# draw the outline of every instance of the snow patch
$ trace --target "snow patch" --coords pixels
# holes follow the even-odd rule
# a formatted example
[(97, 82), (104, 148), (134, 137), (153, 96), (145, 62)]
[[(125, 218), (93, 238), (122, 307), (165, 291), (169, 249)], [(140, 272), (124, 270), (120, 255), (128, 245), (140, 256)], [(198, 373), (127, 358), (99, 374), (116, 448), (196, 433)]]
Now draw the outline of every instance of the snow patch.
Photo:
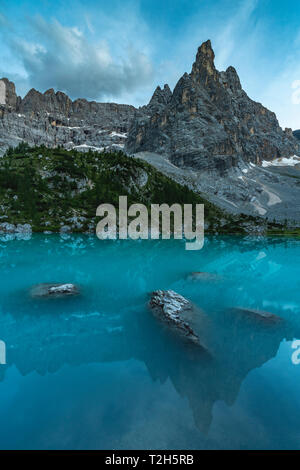
[(73, 148), (80, 151), (81, 150), (87, 150), (98, 151), (100, 152), (104, 150), (104, 147), (100, 147), (90, 146), (86, 144), (80, 144), (82, 145), (74, 146)]
[(252, 204), (256, 210), (259, 214), (260, 215), (262, 216), (266, 214), (267, 210), (262, 207), (258, 202), (252, 202)]
[(126, 139), (127, 137), (127, 133), (118, 133), (114, 131), (109, 134), (113, 137), (117, 137), (124, 138)]
[(300, 157), (299, 157), (295, 155), (288, 158), (283, 157), (270, 161), (262, 161), (262, 167), (266, 168), (267, 167), (274, 166), (278, 167), (285, 166), (294, 166), (300, 164)]
[(121, 149), (125, 147), (125, 145), (123, 144), (112, 144), (111, 147), (120, 148)]

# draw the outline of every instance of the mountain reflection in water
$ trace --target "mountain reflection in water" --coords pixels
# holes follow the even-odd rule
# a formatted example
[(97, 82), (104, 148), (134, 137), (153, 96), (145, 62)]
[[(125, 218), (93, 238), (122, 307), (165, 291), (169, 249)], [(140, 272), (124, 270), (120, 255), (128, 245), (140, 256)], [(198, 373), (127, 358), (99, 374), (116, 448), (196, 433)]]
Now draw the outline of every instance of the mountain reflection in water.
[[(0, 366), (0, 395), (10, 369), (15, 366), (24, 379), (34, 373), (44, 377), (51, 373), (63, 384), (60, 372), (67, 365), (81, 373), (82, 367), (94, 364), (114, 364), (134, 360), (145, 365), (145, 373), (154, 383), (165, 384), (169, 382), (181, 400), (187, 401), (194, 422), (188, 425), (199, 431), (199, 448), (208, 446), (215, 404), (221, 401), (231, 408), (238, 399), (241, 387), (249, 373), (276, 358), (282, 342), (300, 338), (298, 265), (300, 260), (299, 242), (292, 239), (249, 240), (238, 237), (207, 237), (204, 249), (197, 253), (185, 251), (182, 241), (102, 242), (95, 237), (78, 235), (63, 239), (55, 235), (47, 236), (37, 235), (28, 240), (1, 240), (0, 261), (2, 276), (0, 288), (0, 339), (5, 341), (7, 348), (7, 366)], [(147, 307), (149, 292), (158, 288), (175, 290), (189, 299), (202, 309), (207, 319), (206, 323), (194, 321), (193, 328), (208, 346), (209, 355), (183, 342), (157, 321)], [(29, 287), (40, 282), (73, 282), (81, 287), (80, 297), (62, 299), (32, 299), (29, 295)], [(230, 309), (235, 306), (268, 310), (281, 317), (284, 321), (273, 325), (238, 315)], [(214, 272), (222, 276), (217, 282), (193, 281), (187, 275), (194, 271)], [(180, 448), (183, 440), (179, 426), (173, 446)], [(101, 399), (101, 377), (91, 383)], [(69, 435), (68, 445), (77, 447), (77, 430), (72, 439)], [(222, 449), (228, 445), (218, 438), (213, 445)], [(91, 445), (100, 448), (103, 444), (97, 441), (91, 435)], [(89, 435), (89, 424), (81, 415), (85, 432)], [(13, 438), (8, 442), (4, 438), (3, 449), (14, 445)], [(143, 377), (128, 377), (128, 382), (143, 381)], [(300, 405), (296, 403), (294, 412), (300, 416)], [(0, 419), (2, 415), (4, 404), (0, 402)], [(106, 413), (113, 413), (114, 402)], [(118, 403), (121, 412), (127, 405)], [(41, 448), (53, 445), (44, 441)], [(171, 411), (176, 417), (177, 409), (171, 407)], [(127, 442), (126, 446), (134, 448), (134, 443)], [(140, 446), (147, 445), (142, 436)], [(240, 446), (251, 445), (251, 439)], [(116, 431), (111, 429), (111, 442)], [(248, 424), (246, 419), (242, 426), (247, 429)], [(193, 438), (191, 447), (198, 446)], [(71, 418), (76, 423), (76, 411)], [(121, 426), (116, 418), (115, 427)], [(276, 374), (286, 373), (276, 369)], [(295, 417), (285, 416), (286, 421)], [(42, 425), (47, 430), (47, 421)], [(167, 400), (162, 394), (161, 401)]]

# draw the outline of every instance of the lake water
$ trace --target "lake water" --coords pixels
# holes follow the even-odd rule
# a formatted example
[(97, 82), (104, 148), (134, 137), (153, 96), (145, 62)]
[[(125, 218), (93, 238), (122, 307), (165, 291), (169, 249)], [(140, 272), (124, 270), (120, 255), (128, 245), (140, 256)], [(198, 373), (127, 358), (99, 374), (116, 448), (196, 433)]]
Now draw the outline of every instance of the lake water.
[[(300, 366), (294, 341), (300, 338), (300, 242), (295, 239), (280, 239), (248, 240), (238, 237), (207, 237), (203, 250), (186, 252), (183, 241), (100, 241), (96, 237), (79, 235), (62, 238), (57, 235), (36, 235), (28, 240), (7, 240), (4, 236), (0, 240), (0, 338), (6, 345), (6, 365), (0, 365), (0, 449), (300, 449)], [(169, 332), (148, 310), (149, 293), (156, 289), (172, 289), (189, 299), (202, 309), (208, 321), (198, 334), (209, 349), (209, 355), (200, 354)], [(29, 294), (30, 287), (41, 282), (71, 282), (80, 285), (81, 295), (75, 298), (43, 300), (32, 299)], [(252, 320), (229, 309), (236, 306), (266, 310), (281, 316), (283, 321), (275, 326)], [(194, 271), (217, 273), (220, 278), (214, 281), (191, 281), (187, 275)]]

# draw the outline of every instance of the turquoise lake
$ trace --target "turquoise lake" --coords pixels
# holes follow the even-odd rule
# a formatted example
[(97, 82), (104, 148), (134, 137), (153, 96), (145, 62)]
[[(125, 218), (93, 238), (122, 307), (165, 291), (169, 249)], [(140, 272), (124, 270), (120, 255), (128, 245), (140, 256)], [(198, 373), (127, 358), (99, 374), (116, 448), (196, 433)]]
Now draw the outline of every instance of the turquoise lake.
[[(300, 339), (300, 240), (289, 238), (247, 239), (240, 237), (207, 237), (201, 251), (186, 251), (184, 241), (100, 241), (95, 236), (79, 235), (61, 237), (57, 235), (35, 235), (27, 241), (0, 237), (0, 338), (6, 345), (6, 365), (0, 365), (0, 449), (300, 449), (300, 366), (294, 341)], [(197, 332), (202, 340), (208, 343), (209, 355), (200, 354), (170, 332), (152, 315), (147, 306), (150, 292), (157, 289), (172, 289), (190, 300), (202, 309), (207, 318), (207, 328)], [(45, 282), (69, 282), (77, 284), (81, 290), (81, 296), (62, 299), (32, 299), (29, 294), (31, 286)], [(270, 311), (284, 320), (275, 326), (234, 314), (231, 308), (236, 306)], [(187, 277), (193, 270), (219, 274), (219, 279), (214, 281), (192, 281)]]

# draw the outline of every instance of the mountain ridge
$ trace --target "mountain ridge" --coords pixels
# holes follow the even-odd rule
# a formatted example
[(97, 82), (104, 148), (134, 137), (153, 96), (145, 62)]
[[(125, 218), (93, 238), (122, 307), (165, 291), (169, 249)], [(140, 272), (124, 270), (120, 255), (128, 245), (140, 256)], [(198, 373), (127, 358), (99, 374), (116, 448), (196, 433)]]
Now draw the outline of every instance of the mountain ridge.
[(167, 84), (162, 88), (158, 86), (148, 104), (139, 108), (130, 105), (113, 103), (101, 103), (80, 98), (72, 100), (63, 92), (50, 89), (42, 93), (32, 88), (23, 99), (17, 96), (14, 83), (5, 78), (0, 80), (0, 156), (10, 146), (15, 147), (23, 140), (31, 145), (62, 146), (66, 148), (104, 150), (123, 149), (130, 154), (142, 151), (156, 152), (166, 156), (173, 163), (180, 167), (225, 171), (239, 164), (240, 161), (258, 163), (264, 160), (300, 154), (299, 141), (294, 137), (291, 129), (282, 130), (274, 113), (255, 101), (251, 100), (243, 90), (236, 70), (231, 66), (225, 71), (219, 72), (215, 67), (214, 61), (215, 55), (209, 39), (199, 47), (190, 74), (186, 73), (180, 78), (172, 92)]
[[(14, 84), (7, 79), (0, 79), (0, 156), (10, 147), (16, 147), (20, 142), (24, 141), (31, 145), (45, 145), (50, 148), (54, 148), (60, 145), (68, 149), (76, 148), (83, 151), (89, 148), (99, 151), (106, 149), (111, 150), (119, 150), (124, 148), (124, 143), (130, 124), (136, 112), (136, 108), (130, 105), (111, 103), (100, 103), (80, 98), (73, 101), (64, 93), (60, 91), (55, 92), (53, 88), (42, 93), (32, 88), (23, 99), (16, 95)], [(5, 92), (1, 94), (1, 87), (5, 86)]]

